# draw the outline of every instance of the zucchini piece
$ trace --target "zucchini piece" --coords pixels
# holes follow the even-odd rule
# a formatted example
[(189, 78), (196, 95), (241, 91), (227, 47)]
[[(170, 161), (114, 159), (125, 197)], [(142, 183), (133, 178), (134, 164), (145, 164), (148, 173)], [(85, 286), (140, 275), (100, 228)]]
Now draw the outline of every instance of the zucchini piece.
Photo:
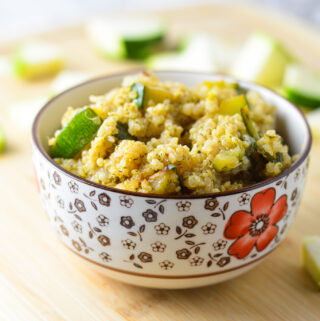
[(99, 128), (102, 122), (101, 118), (90, 108), (88, 107), (75, 114), (69, 122), (59, 133), (56, 138), (56, 144), (52, 146), (51, 152), (52, 158), (72, 158), (78, 153), (92, 140)]
[(234, 63), (231, 69), (231, 74), (237, 78), (260, 83), (267, 86), (276, 87), (281, 85), (286, 67), (292, 60), (290, 56), (278, 41), (272, 36), (262, 32), (255, 32), (248, 38), (234, 62)]
[(221, 114), (226, 115), (233, 115), (241, 112), (241, 108), (247, 105), (247, 101), (244, 95), (240, 95), (238, 96), (223, 100), (220, 105), (220, 107), (219, 109)]
[(165, 25), (162, 20), (150, 19), (127, 19), (129, 18), (122, 19), (116, 18), (118, 19), (110, 19), (106, 20), (96, 19), (90, 22), (87, 27), (87, 33), (90, 40), (93, 45), (99, 52), (108, 57), (115, 59), (123, 59), (127, 58), (132, 59), (143, 59), (156, 51), (163, 43), (166, 31)]
[(260, 136), (251, 118), (250, 118), (248, 106), (246, 105), (240, 109), (241, 115), (248, 132), (250, 136), (251, 136), (256, 140), (257, 140), (261, 137)]
[(21, 100), (13, 102), (6, 107), (6, 112), (11, 121), (14, 125), (15, 129), (19, 130), (22, 132), (26, 132), (30, 131), (33, 122), (35, 117), (40, 109), (44, 106), (44, 104), (48, 101), (49, 97), (45, 96), (37, 97), (26, 99)]
[(303, 239), (302, 248), (302, 259), (303, 265), (304, 267), (311, 276), (320, 289), (320, 237), (318, 236), (308, 236)]
[(152, 100), (155, 104), (160, 103), (167, 99), (171, 100), (175, 99), (174, 98), (171, 92), (163, 88), (155, 86), (146, 86), (145, 89), (145, 94), (144, 103), (146, 104), (150, 101), (148, 100)]
[(54, 75), (58, 72), (63, 68), (65, 64), (65, 60), (60, 49), (56, 46), (50, 43), (33, 41), (24, 44), (19, 48), (15, 55), (13, 62), (13, 66), (15, 74), (20, 77), (27, 79), (33, 80)]
[(283, 155), (281, 152), (276, 152), (276, 159), (273, 161), (276, 163), (283, 163), (284, 160)]
[(218, 69), (214, 51), (212, 38), (210, 36), (202, 34), (198, 34), (190, 37), (185, 43), (184, 48), (182, 52), (168, 52), (157, 54), (152, 56), (146, 61), (146, 65), (148, 69), (157, 70), (174, 70), (191, 71), (214, 72), (218, 71)]
[(138, 108), (143, 108), (144, 99), (145, 93), (145, 86), (143, 84), (139, 83), (135, 83), (131, 85), (131, 91), (135, 91), (136, 93), (136, 98), (132, 101), (135, 102)]
[(6, 143), (6, 139), (4, 131), (0, 126), (0, 153), (2, 153), (5, 149)]
[(312, 109), (320, 106), (320, 73), (317, 73), (297, 64), (290, 64), (286, 69), (283, 85), (286, 97), (290, 100), (295, 103)]
[(213, 160), (213, 166), (216, 171), (221, 172), (228, 172), (238, 167), (240, 163), (238, 158), (232, 150), (228, 150), (226, 151), (222, 151), (217, 154)]
[(116, 128), (118, 129), (118, 133), (114, 136), (121, 140), (137, 140), (137, 138), (129, 133), (127, 124), (124, 124), (118, 121), (117, 122)]
[(51, 91), (54, 96), (64, 91), (85, 81), (89, 79), (90, 75), (89, 74), (78, 71), (77, 71), (66, 70), (59, 73), (52, 82), (50, 88)]
[(203, 85), (207, 87), (209, 89), (213, 89), (211, 88), (217, 87), (221, 89), (229, 88), (238, 89), (239, 86), (237, 82), (228, 82), (224, 80), (220, 80), (216, 81), (205, 81), (200, 85)]
[(256, 149), (256, 141), (252, 136), (248, 135), (243, 135), (243, 140), (249, 142), (249, 144), (250, 144), (248, 149), (246, 153), (247, 157), (251, 157), (254, 152)]
[(307, 119), (311, 128), (313, 137), (316, 141), (320, 142), (320, 110), (315, 110), (317, 111), (313, 111), (307, 114)]

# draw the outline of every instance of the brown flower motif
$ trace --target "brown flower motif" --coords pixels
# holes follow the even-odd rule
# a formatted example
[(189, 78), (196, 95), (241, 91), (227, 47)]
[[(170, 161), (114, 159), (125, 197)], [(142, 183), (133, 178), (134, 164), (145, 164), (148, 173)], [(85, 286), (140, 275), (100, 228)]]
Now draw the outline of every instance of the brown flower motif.
[(212, 199), (207, 199), (205, 202), (205, 209), (212, 211), (216, 209), (219, 204), (219, 203), (216, 198), (210, 198)]
[(76, 250), (80, 252), (82, 250), (81, 246), (77, 241), (73, 240), (72, 240), (72, 244)]
[(45, 190), (46, 189), (45, 184), (43, 178), (40, 178), (40, 186), (42, 190)]
[(152, 251), (157, 252), (164, 252), (166, 247), (167, 246), (163, 243), (159, 241), (157, 241), (151, 244)]
[(63, 234), (68, 237), (69, 235), (69, 233), (67, 229), (64, 225), (60, 225), (60, 229)]
[(148, 253), (144, 252), (141, 252), (138, 256), (138, 257), (141, 261), (141, 262), (145, 263), (149, 263), (153, 261), (152, 259), (152, 255)]
[(143, 217), (145, 218), (146, 222), (156, 222), (157, 220), (157, 218), (158, 214), (154, 211), (151, 209), (147, 209), (146, 211), (142, 213)]
[(164, 224), (165, 223), (161, 223), (159, 224), (154, 226), (154, 228), (156, 232), (156, 234), (161, 235), (168, 235), (169, 231), (170, 231), (170, 227)]
[(136, 246), (136, 243), (129, 239), (125, 239), (127, 240), (122, 240), (121, 242), (124, 248), (131, 250), (134, 250)]
[(220, 258), (218, 262), (217, 261), (217, 265), (220, 267), (223, 267), (229, 263), (230, 261), (230, 257), (224, 257)]
[(182, 225), (187, 228), (191, 228), (190, 229), (194, 227), (194, 226), (198, 224), (198, 220), (193, 216), (187, 216), (189, 217), (185, 217), (184, 216)]
[(99, 202), (101, 205), (109, 207), (111, 202), (111, 198), (105, 193), (101, 193), (101, 195), (100, 193), (98, 197), (99, 201)]
[(97, 219), (98, 224), (101, 226), (105, 226), (109, 224), (109, 219), (105, 216), (101, 214), (102, 215), (97, 216), (96, 221)]
[(64, 202), (60, 196), (57, 196), (56, 199), (57, 203), (60, 208), (64, 209)]
[(71, 224), (76, 232), (81, 233), (82, 233), (82, 227), (78, 222), (74, 220)]
[(203, 232), (203, 234), (213, 234), (215, 232), (217, 225), (210, 222), (208, 222), (208, 223), (201, 227), (201, 228)]
[(191, 266), (198, 266), (202, 265), (203, 261), (204, 263), (204, 258), (197, 256), (193, 257), (195, 258), (190, 259), (190, 261), (189, 261)]
[(98, 240), (102, 246), (107, 246), (111, 244), (109, 237), (108, 237), (104, 235), (100, 235), (98, 238)]
[(299, 168), (298, 168), (295, 173), (294, 175), (294, 179), (296, 182), (299, 178), (301, 173), (301, 169)]
[(244, 193), (238, 197), (238, 201), (240, 206), (242, 206), (248, 204), (248, 203), (250, 199), (250, 194), (246, 193)]
[(74, 204), (78, 211), (81, 212), (85, 212), (86, 210), (86, 208), (83, 201), (78, 199), (75, 199), (75, 200)]
[(184, 248), (180, 250), (177, 250), (176, 252), (177, 258), (180, 259), (188, 259), (190, 257), (191, 253), (188, 249)]
[(105, 252), (103, 252), (99, 254), (99, 256), (102, 260), (102, 261), (106, 263), (111, 261), (112, 260), (110, 255)]
[(128, 207), (126, 208), (131, 208), (134, 202), (135, 201), (131, 200), (133, 199), (127, 196), (119, 196), (120, 201), (120, 205), (123, 206)]
[(53, 175), (53, 178), (56, 185), (61, 185), (61, 176), (55, 171)]
[(73, 181), (69, 181), (68, 184), (69, 188), (72, 193), (78, 193), (79, 188), (77, 183)]
[(186, 212), (190, 210), (191, 206), (191, 202), (189, 201), (180, 201), (176, 203), (176, 204), (178, 211), (182, 212)]
[(212, 244), (213, 247), (215, 251), (223, 250), (226, 246), (227, 245), (227, 241), (222, 239), (220, 239), (218, 240)]
[(296, 199), (298, 192), (297, 188), (295, 188), (292, 193), (291, 196), (291, 201), (294, 201)]
[(174, 265), (174, 263), (173, 263), (168, 260), (163, 260), (165, 261), (159, 262), (159, 264), (160, 268), (166, 270), (172, 269)]
[(126, 228), (128, 229), (132, 228), (135, 224), (135, 223), (132, 218), (131, 216), (122, 216), (120, 219), (120, 225), (121, 225)]

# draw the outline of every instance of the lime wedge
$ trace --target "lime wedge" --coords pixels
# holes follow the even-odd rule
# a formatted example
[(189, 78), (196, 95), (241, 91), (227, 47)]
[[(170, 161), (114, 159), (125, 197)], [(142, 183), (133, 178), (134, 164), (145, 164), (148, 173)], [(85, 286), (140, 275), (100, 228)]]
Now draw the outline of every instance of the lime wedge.
[(243, 46), (231, 69), (231, 74), (239, 79), (243, 79), (259, 83), (266, 86), (277, 87), (281, 85), (284, 73), (287, 65), (291, 60), (290, 56), (277, 40), (267, 34), (260, 32), (256, 32), (249, 37)]
[(304, 267), (312, 277), (314, 280), (318, 285), (320, 288), (320, 237), (318, 236), (308, 236), (310, 237), (305, 237), (303, 240), (302, 251), (302, 255), (303, 263)]
[(283, 85), (286, 97), (295, 103), (306, 107), (313, 108), (320, 107), (320, 74), (312, 71), (300, 65), (296, 64), (290, 64), (287, 68), (285, 74)]

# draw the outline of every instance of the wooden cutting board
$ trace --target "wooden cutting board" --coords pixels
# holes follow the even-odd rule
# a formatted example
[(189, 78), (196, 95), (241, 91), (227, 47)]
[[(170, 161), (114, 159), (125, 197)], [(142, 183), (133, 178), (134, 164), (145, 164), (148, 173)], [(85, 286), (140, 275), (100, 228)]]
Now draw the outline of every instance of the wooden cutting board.
[[(4, 107), (9, 101), (41, 95), (48, 90), (48, 81), (28, 83), (12, 79), (1, 79), (0, 84), (0, 122), (6, 127), (8, 138), (8, 150), (0, 159), (0, 320), (6, 321), (41, 320), (55, 321), (60, 320), (76, 321), (107, 320), (184, 320), (188, 321), (217, 320), (291, 320), (320, 320), (320, 294), (315, 285), (301, 267), (300, 258), (300, 246), (303, 235), (320, 234), (320, 170), (319, 166), (320, 146), (314, 144), (309, 176), (300, 210), (286, 240), (261, 265), (244, 275), (221, 284), (204, 288), (174, 291), (155, 290), (133, 287), (106, 278), (94, 270), (91, 265), (72, 253), (61, 244), (51, 228), (41, 207), (34, 183), (30, 152), (30, 135), (18, 131), (5, 115)], [(320, 69), (320, 37), (315, 31), (296, 21), (272, 13), (251, 8), (220, 4), (158, 12), (170, 21), (172, 37), (185, 30), (196, 30), (211, 31), (228, 39), (240, 43), (254, 28), (263, 29), (278, 36), (293, 52), (300, 59), (310, 67)], [(83, 27), (76, 26), (45, 33), (37, 36), (63, 46), (69, 59), (69, 67), (98, 74), (109, 73), (137, 67), (134, 63), (111, 62), (98, 57), (90, 48), (84, 36)], [(17, 43), (0, 45), (0, 54), (10, 54)]]

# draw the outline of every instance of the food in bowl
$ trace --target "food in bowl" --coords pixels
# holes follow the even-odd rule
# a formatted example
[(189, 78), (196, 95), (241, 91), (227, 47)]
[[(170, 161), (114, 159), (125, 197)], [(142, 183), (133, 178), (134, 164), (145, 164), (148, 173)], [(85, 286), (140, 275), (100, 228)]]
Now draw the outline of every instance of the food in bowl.
[(135, 75), (130, 75), (124, 78), (121, 87), (115, 88), (103, 95), (90, 97), (90, 105), (69, 107), (61, 119), (62, 129), (57, 130), (49, 142), (52, 156), (57, 164), (66, 170), (78, 176), (106, 186), (136, 192), (163, 194), (200, 194), (220, 192), (241, 188), (277, 175), (292, 165), (297, 156), (290, 156), (288, 147), (275, 129), (276, 111), (275, 107), (269, 104), (255, 91), (246, 91), (236, 83), (223, 80), (201, 82), (197, 87), (190, 88), (179, 82), (167, 81), (160, 82), (155, 74), (145, 72)]

